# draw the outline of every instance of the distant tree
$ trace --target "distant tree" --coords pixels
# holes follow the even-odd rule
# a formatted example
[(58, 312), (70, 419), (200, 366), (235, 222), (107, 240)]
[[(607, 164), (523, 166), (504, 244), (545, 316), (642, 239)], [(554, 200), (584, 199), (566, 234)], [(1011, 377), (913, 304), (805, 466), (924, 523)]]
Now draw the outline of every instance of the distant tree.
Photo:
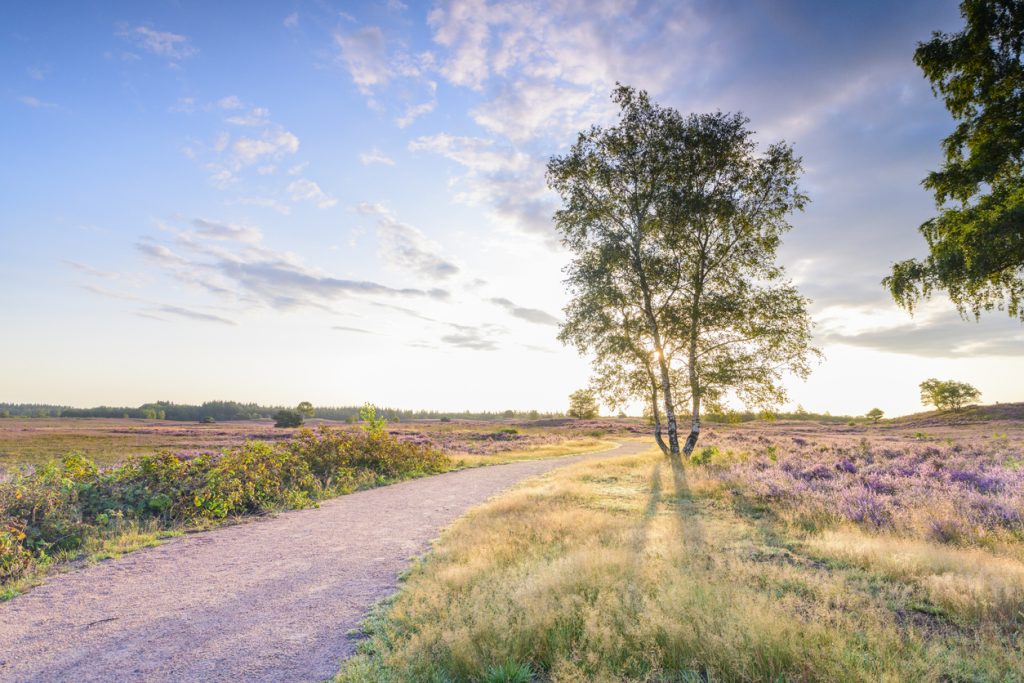
[(383, 436), (386, 432), (386, 427), (387, 421), (385, 417), (377, 415), (377, 409), (373, 404), (367, 403), (360, 409), (360, 417), (363, 423), (363, 428), (369, 436), (376, 438)]
[(304, 401), (299, 403), (295, 410), (303, 416), (311, 418), (315, 416), (316, 412), (313, 405), (309, 401)]
[(202, 417), (199, 421), (202, 424), (211, 424), (216, 423), (216, 419), (211, 415), (207, 415)]
[(303, 425), (303, 415), (297, 411), (282, 409), (277, 412), (273, 415), (274, 423), (274, 427), (283, 428), (297, 427)]
[(929, 298), (934, 291), (944, 290), (962, 314), (1005, 308), (1010, 316), (1024, 318), (1024, 58), (1024, 3), (1019, 0), (964, 0), (959, 7), (966, 24), (962, 32), (947, 34), (936, 31), (930, 41), (918, 44), (914, 59), (959, 125), (942, 143), (946, 159), (941, 169), (930, 173), (922, 184), (934, 193), (939, 214), (919, 227), (928, 244), (930, 253), (924, 260), (907, 260), (894, 264), (891, 275), (883, 280), (897, 302), (912, 312), (919, 300)]
[(8, 410), (3, 410), (1, 411), (0, 412), (0, 418), (10, 418), (12, 413)]
[(884, 416), (884, 412), (879, 408), (875, 407), (868, 411), (865, 415), (866, 418), (870, 419), (872, 423), (877, 423)]
[[(743, 115), (722, 113), (682, 116), (678, 111), (651, 103), (646, 93), (619, 85), (611, 96), (621, 109), (618, 124), (605, 128), (597, 125), (581, 133), (569, 153), (549, 160), (548, 185), (562, 197), (562, 208), (555, 213), (555, 224), (572, 256), (566, 271), (571, 298), (559, 338), (596, 357), (595, 363), (622, 367), (621, 385), (645, 402), (657, 394), (667, 422), (668, 455), (680, 455), (676, 401), (689, 401), (690, 431), (682, 450), (689, 456), (699, 439), (702, 407), (716, 407), (729, 392), (753, 404), (770, 405), (784, 399), (783, 374), (807, 375), (811, 326), (806, 301), (785, 278), (774, 258), (791, 211), (802, 209), (807, 200), (796, 185), (802, 164), (787, 144), (769, 145), (762, 155)], [(661, 420), (652, 409), (656, 431)]]
[(949, 380), (944, 381), (932, 378), (920, 383), (921, 400), (924, 405), (931, 405), (940, 410), (951, 410), (957, 413), (966, 405), (980, 398), (981, 392), (970, 384)]
[(569, 397), (569, 405), (568, 416), (579, 419), (591, 419), (598, 416), (598, 405), (593, 391), (586, 389), (582, 389), (572, 393)]
[(530, 420), (535, 420), (540, 419), (540, 415), (539, 411), (538, 411), (534, 409), (534, 410), (529, 411), (528, 418)]
[(501, 414), (505, 418), (514, 418), (516, 414), (514, 410), (506, 410)]

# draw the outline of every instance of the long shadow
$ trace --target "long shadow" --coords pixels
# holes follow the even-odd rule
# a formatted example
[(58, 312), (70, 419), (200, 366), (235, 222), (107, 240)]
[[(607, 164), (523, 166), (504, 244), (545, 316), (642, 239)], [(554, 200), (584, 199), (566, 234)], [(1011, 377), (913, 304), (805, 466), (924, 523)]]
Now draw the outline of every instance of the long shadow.
[(693, 501), (692, 492), (687, 482), (685, 468), (680, 457), (673, 457), (668, 458), (672, 471), (674, 490), (674, 504), (678, 518), (680, 535), (684, 541), (688, 543), (703, 544), (705, 539), (702, 526), (699, 521), (700, 513)]

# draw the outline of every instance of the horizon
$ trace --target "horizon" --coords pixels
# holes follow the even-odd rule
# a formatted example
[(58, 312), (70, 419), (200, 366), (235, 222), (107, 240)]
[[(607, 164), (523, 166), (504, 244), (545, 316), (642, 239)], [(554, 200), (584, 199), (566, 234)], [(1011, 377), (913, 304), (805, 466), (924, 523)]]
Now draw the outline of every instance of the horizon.
[(588, 126), (615, 120), (609, 94), (617, 81), (647, 90), (653, 100), (682, 112), (743, 111), (762, 146), (785, 138), (805, 160), (801, 184), (812, 200), (785, 237), (779, 258), (802, 294), (813, 300), (814, 340), (826, 355), (807, 381), (787, 380), (790, 401), (778, 409), (860, 416), (877, 405), (888, 417), (923, 412), (917, 384), (930, 377), (966, 381), (981, 389), (983, 405), (1022, 401), (1024, 327), (998, 310), (964, 321), (944, 296), (927, 303), (912, 317), (895, 305), (880, 283), (894, 261), (927, 253), (917, 227), (936, 213), (932, 197), (919, 183), (942, 159), (940, 143), (954, 125), (911, 57), (918, 42), (961, 25), (957, 2), (861, 3), (849, 7), (796, 2), (735, 7), (714, 3), (417, 3), (392, 0), (334, 8), (324, 3), (212, 6), (189, 3), (66, 7), (59, 15), (35, 5), (7, 9), (1, 110), (9, 155), (0, 178), (11, 194), (0, 214), (0, 304), (9, 332), (0, 337), (0, 392), (22, 404), (139, 406), (156, 394), (186, 404), (214, 395), (244, 395), (261, 405), (414, 405), (446, 413), (468, 404), (493, 412), (521, 406), (546, 412), (565, 411), (569, 393), (588, 384), (589, 362), (555, 340), (566, 296), (562, 268), (568, 260), (550, 221), (558, 200), (544, 185), (544, 164)]

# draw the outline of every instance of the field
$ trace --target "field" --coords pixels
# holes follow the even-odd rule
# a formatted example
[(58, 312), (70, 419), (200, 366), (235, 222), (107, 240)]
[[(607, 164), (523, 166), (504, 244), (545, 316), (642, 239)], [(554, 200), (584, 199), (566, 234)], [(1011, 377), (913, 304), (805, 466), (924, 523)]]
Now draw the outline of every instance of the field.
[[(26, 465), (35, 466), (71, 453), (84, 455), (101, 466), (114, 465), (132, 456), (167, 451), (187, 457), (205, 453), (214, 454), (225, 448), (236, 447), (248, 441), (281, 442), (293, 438), (298, 430), (275, 428), (270, 420), (258, 420), (204, 424), (135, 419), (73, 418), (11, 418), (0, 420), (0, 471)], [(388, 430), (402, 441), (436, 445), (449, 455), (467, 455), (467, 460), (477, 464), (488, 461), (485, 456), (534, 451), (559, 445), (568, 440), (592, 441), (607, 436), (627, 436), (645, 432), (646, 428), (637, 420), (604, 420), (480, 421), (458, 420), (453, 422), (425, 421), (389, 424)], [(352, 430), (358, 428), (351, 425), (321, 420), (310, 420), (308, 426), (328, 425), (333, 428)]]
[[(875, 424), (780, 420), (708, 425), (692, 458), (673, 463), (653, 447), (641, 455), (597, 458), (531, 480), (462, 517), (414, 565), (397, 595), (377, 607), (364, 624), (359, 654), (345, 663), (338, 681), (832, 681), (1024, 681), (1024, 416), (1019, 403), (949, 414), (923, 414)], [(325, 497), (444, 470), (583, 452), (615, 440), (644, 438), (647, 428), (640, 419), (414, 422), (388, 425), (380, 451), (368, 441), (351, 454), (323, 435), (304, 442), (301, 432), (254, 421), (205, 425), (138, 420), (11, 419), (0, 422), (0, 448), (9, 478), (73, 451), (109, 466), (130, 462), (107, 476), (72, 463), (37, 486), (16, 484), (14, 492), (48, 501), (62, 535), (73, 521), (83, 532), (80, 546), (38, 561), (98, 560), (159, 542), (160, 538), (217, 522), (221, 513), (191, 507), (193, 496), (224, 495), (234, 516), (305, 505)], [(118, 526), (86, 505), (102, 489), (105, 505), (147, 517)], [(180, 456), (133, 467), (130, 457), (160, 452)], [(227, 489), (209, 490), (210, 472), (239, 481)], [(334, 433), (366, 437), (360, 426), (331, 424)], [(161, 486), (174, 495), (187, 484), (197, 492), (163, 500)], [(8, 598), (39, 576), (26, 570), (28, 579), (8, 589)], [(306, 474), (275, 473), (284, 462)], [(13, 510), (28, 498), (8, 498)], [(412, 459), (404, 466), (391, 453)]]
[(713, 427), (690, 462), (674, 465), (653, 448), (645, 455), (589, 462), (553, 472), (483, 506), (455, 524), (410, 573), (401, 591), (366, 620), (362, 654), (344, 665), (339, 681), (580, 681), (603, 680), (656, 681), (1024, 681), (1024, 423), (1017, 420), (981, 421), (960, 416), (922, 416), (877, 426), (826, 426), (810, 423), (757, 423)]

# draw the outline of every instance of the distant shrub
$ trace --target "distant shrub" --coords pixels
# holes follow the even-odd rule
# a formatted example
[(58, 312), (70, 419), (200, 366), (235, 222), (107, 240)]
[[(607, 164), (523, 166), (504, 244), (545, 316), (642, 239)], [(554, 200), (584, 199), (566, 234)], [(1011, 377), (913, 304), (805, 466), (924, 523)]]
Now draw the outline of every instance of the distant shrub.
[(445, 417), (441, 417), (439, 421), (443, 423), (448, 423), (452, 421), (450, 417), (444, 416)]
[(707, 446), (697, 451), (693, 452), (690, 457), (690, 463), (697, 465), (708, 465), (719, 453), (718, 447), (712, 446)]
[(26, 474), (17, 474), (0, 485), (0, 585), (24, 575), (37, 563), (59, 551), (75, 551), (90, 537), (113, 530), (123, 521), (154, 522), (165, 528), (277, 509), (306, 507), (325, 497), (412, 476), (445, 471), (451, 467), (450, 459), (433, 446), (399, 441), (385, 431), (348, 433), (322, 426), (316, 432), (305, 428), (292, 441), (273, 445), (252, 441), (217, 456), (205, 455), (184, 459), (168, 452), (136, 457), (115, 468), (100, 470), (87, 458), (73, 454)]
[(274, 414), (273, 418), (275, 422), (274, 426), (278, 428), (287, 428), (298, 427), (303, 424), (303, 415), (297, 411), (293, 410), (280, 410)]
[(212, 416), (203, 416), (199, 421), (200, 423), (205, 424), (212, 424), (216, 422), (216, 419)]
[(510, 427), (506, 427), (497, 429), (497, 433), (514, 435), (519, 433), (518, 429)]

